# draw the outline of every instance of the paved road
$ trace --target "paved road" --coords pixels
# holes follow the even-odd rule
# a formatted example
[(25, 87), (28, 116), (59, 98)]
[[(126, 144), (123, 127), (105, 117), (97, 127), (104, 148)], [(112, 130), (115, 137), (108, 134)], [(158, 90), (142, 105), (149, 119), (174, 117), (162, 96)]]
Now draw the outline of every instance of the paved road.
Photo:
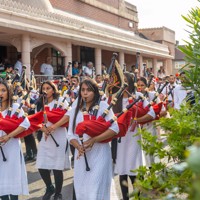
[[(45, 192), (45, 186), (42, 180), (41, 179), (39, 174), (36, 168), (35, 167), (35, 162), (30, 162), (26, 164), (27, 172), (28, 176), (29, 188), (30, 195), (28, 197), (26, 196), (20, 197), (19, 200), (41, 200)], [(63, 196), (63, 200), (72, 200), (72, 191), (73, 173), (73, 169), (69, 170), (64, 171), (64, 182), (62, 192)], [(118, 182), (118, 176), (114, 176), (112, 183), (111, 196), (111, 200), (119, 200), (121, 199), (121, 195), (120, 188)], [(53, 177), (52, 175), (52, 179), (53, 181)]]

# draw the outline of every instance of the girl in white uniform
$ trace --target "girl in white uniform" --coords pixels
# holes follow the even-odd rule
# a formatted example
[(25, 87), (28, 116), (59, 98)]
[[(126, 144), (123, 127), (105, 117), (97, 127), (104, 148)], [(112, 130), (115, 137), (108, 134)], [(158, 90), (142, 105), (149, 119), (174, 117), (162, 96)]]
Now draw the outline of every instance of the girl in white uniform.
[[(69, 157), (69, 153), (68, 148), (66, 150), (67, 144), (67, 132), (65, 127), (59, 127), (54, 130), (52, 134), (55, 139), (59, 145), (59, 147), (56, 146), (53, 140), (49, 135), (49, 131), (45, 126), (42, 128), (43, 136), (38, 146), (38, 152), (37, 156), (36, 165), (43, 180), (46, 186), (46, 192), (44, 196), (43, 195), (43, 200), (49, 200), (55, 192), (54, 200), (61, 200), (62, 198), (61, 192), (63, 183), (63, 170), (70, 167)], [(47, 81), (41, 85), (40, 94), (46, 91), (47, 105), (51, 110), (55, 103), (56, 99), (58, 99), (58, 106), (62, 102), (63, 98), (61, 97), (58, 98), (59, 93), (55, 85), (51, 81)], [(52, 183), (50, 175), (52, 169), (53, 171), (55, 182), (55, 189)], [(54, 125), (50, 122), (47, 122), (46, 126), (48, 127)], [(64, 102), (65, 106), (63, 107), (67, 107), (67, 101)]]
[[(8, 135), (2, 130), (0, 130), (0, 143), (5, 143), (1, 148), (4, 153), (7, 160), (3, 162), (3, 155), (4, 154), (0, 153), (0, 198), (3, 200), (18, 200), (18, 195), (29, 195), (28, 188), (27, 176), (24, 159), (22, 152), (21, 146), (21, 142), (19, 138), (13, 138), (17, 135), (23, 131), (29, 128), (30, 124), (27, 118), (25, 118), (18, 128), (13, 131)], [(3, 118), (7, 115), (9, 104), (10, 106), (11, 98), (12, 94), (10, 89), (5, 82), (0, 82), (0, 98), (2, 98), (2, 105), (1, 109)], [(19, 106), (19, 104), (15, 103), (12, 106), (11, 117), (15, 113)], [(19, 115), (19, 117), (23, 116), (24, 112), (21, 108)]]
[[(128, 176), (133, 184), (135, 180), (136, 176), (136, 173), (130, 171), (136, 169), (141, 166), (143, 166), (146, 164), (141, 147), (137, 142), (142, 139), (140, 135), (136, 136), (133, 136), (137, 134), (137, 128), (136, 126), (134, 130), (132, 130), (132, 125), (128, 130), (125, 136), (121, 138), (121, 142), (117, 142), (117, 153), (116, 158), (115, 173), (119, 175), (119, 178), (121, 190), (123, 198), (123, 200), (127, 200), (129, 199), (128, 195), (129, 191), (127, 185), (124, 183), (128, 183)], [(129, 97), (128, 93), (124, 92), (123, 97), (119, 100), (117, 105), (116, 106), (119, 110), (120, 106), (122, 111), (129, 103)], [(124, 72), (125, 78), (125, 82), (128, 83), (129, 87), (127, 89), (128, 92), (132, 94), (134, 89), (134, 83), (130, 73), (126, 72), (125, 74)], [(151, 117), (155, 117), (154, 111), (150, 110), (144, 117), (144, 119)], [(136, 92), (136, 100), (139, 96), (143, 96), (142, 93)], [(144, 100), (143, 105), (144, 107), (147, 106), (148, 102)], [(120, 113), (120, 110), (116, 111)]]
[[(112, 175), (112, 166), (111, 151), (109, 143), (100, 143), (100, 142), (113, 136), (118, 133), (119, 129), (117, 124), (115, 121), (110, 127), (110, 128), (100, 135), (92, 138), (88, 134), (83, 134), (83, 140), (84, 148), (82, 146), (78, 135), (75, 133), (76, 125), (84, 120), (82, 111), (83, 107), (83, 99), (86, 104), (86, 109), (88, 113), (92, 113), (95, 105), (100, 97), (98, 88), (96, 84), (90, 79), (86, 79), (81, 83), (78, 98), (77, 106), (73, 108), (70, 112), (70, 116), (68, 133), (70, 142), (75, 148), (75, 158), (78, 156), (78, 159), (75, 159), (74, 167), (74, 184), (76, 196), (77, 200), (110, 200), (110, 191)], [(101, 101), (99, 107), (97, 117), (101, 115), (108, 106), (107, 102)], [(84, 158), (83, 154), (85, 150), (90, 169), (90, 171), (86, 171), (86, 167)], [(106, 121), (113, 117), (113, 113), (111, 110), (106, 117)]]

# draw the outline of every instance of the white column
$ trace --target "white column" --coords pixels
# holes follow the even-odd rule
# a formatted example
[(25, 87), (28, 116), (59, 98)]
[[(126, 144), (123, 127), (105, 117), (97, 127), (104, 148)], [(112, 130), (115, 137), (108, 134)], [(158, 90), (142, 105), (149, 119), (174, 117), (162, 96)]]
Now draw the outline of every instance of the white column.
[(143, 76), (143, 57), (140, 53), (138, 67), (139, 71), (139, 75), (142, 76)]
[(125, 58), (124, 52), (119, 52), (119, 63), (122, 69), (123, 70), (124, 70)]
[(171, 59), (167, 59), (167, 61), (166, 59), (164, 64), (165, 64), (164, 68), (165, 66), (166, 75), (171, 75), (172, 73), (172, 60)]
[[(66, 49), (65, 62), (65, 73), (67, 69), (67, 67), (69, 62), (72, 62), (72, 46), (71, 42), (68, 42), (67, 45)], [(72, 73), (72, 68), (71, 66), (68, 73), (71, 75)]]
[(22, 34), (22, 49), (21, 53), (22, 57), (22, 64), (26, 66), (27, 67), (26, 70), (26, 76), (29, 80), (30, 78), (30, 68), (31, 64), (29, 63), (31, 63), (30, 58), (30, 38), (28, 34), (24, 34), (23, 36)]
[(157, 73), (158, 69), (157, 68), (157, 59), (155, 58), (153, 58), (153, 72), (155, 77), (157, 77)]
[(101, 73), (102, 71), (101, 72), (102, 64), (102, 53), (100, 48), (95, 48), (95, 69), (96, 75), (99, 74), (103, 74)]

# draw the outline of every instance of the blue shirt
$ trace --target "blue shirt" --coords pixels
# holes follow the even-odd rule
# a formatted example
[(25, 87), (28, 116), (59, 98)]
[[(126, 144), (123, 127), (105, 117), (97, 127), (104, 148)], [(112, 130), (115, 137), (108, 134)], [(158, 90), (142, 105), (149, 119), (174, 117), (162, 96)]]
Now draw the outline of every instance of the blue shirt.
[(80, 74), (79, 73), (79, 69), (77, 68), (72, 67), (72, 75)]

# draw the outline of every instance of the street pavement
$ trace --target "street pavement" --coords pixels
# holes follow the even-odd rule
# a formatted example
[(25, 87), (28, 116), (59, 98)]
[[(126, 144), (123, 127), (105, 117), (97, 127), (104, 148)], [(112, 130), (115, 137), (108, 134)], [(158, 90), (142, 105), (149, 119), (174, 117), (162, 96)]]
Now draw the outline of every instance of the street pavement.
[[(20, 195), (19, 200), (41, 200), (45, 192), (45, 186), (35, 166), (35, 162), (28, 162), (27, 164), (26, 162), (27, 176), (28, 174), (29, 191), (30, 195), (28, 196), (21, 196)], [(63, 199), (64, 200), (72, 200), (73, 177), (73, 169), (69, 170), (65, 170), (64, 173), (64, 182), (62, 191)], [(121, 194), (120, 187), (118, 181), (118, 176), (114, 176), (112, 181), (111, 192), (111, 200), (118, 200), (122, 199)], [(24, 143), (22, 143), (23, 147), (23, 152), (24, 150)], [(52, 175), (52, 180), (54, 180), (53, 177)]]

